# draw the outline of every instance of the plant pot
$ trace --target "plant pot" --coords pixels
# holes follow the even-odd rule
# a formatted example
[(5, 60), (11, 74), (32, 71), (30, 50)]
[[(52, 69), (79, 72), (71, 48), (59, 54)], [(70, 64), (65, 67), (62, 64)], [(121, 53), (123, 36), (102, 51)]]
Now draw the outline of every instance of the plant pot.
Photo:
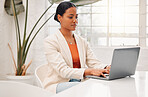
[(13, 74), (7, 74), (6, 79), (7, 77), (7, 80), (20, 82), (29, 84), (33, 85), (34, 77), (34, 75), (29, 73), (29, 74), (24, 75), (26, 76), (16, 76)]

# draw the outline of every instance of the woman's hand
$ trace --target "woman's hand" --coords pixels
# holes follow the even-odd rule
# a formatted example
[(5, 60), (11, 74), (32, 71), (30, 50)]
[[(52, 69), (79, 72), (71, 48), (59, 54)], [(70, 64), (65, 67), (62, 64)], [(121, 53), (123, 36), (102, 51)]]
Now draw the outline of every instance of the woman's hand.
[(87, 68), (84, 73), (84, 77), (88, 75), (100, 76), (107, 77), (104, 75), (105, 73), (109, 74), (109, 71), (106, 69), (99, 69)]
[(109, 65), (104, 68), (104, 69), (108, 70), (110, 72), (111, 65)]

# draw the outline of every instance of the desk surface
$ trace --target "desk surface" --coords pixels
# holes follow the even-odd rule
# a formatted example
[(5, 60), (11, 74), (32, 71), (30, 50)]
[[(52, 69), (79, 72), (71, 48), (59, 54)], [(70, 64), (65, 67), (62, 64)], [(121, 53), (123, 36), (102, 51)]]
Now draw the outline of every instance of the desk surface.
[(136, 74), (131, 77), (128, 77), (120, 79), (113, 80), (109, 81), (94, 79), (90, 79), (75, 86), (53, 96), (54, 97), (148, 97), (148, 72), (142, 71), (137, 71)]
[(27, 84), (13, 81), (0, 81), (0, 97), (51, 97), (53, 94), (48, 91), (47, 91), (44, 89), (37, 87)]

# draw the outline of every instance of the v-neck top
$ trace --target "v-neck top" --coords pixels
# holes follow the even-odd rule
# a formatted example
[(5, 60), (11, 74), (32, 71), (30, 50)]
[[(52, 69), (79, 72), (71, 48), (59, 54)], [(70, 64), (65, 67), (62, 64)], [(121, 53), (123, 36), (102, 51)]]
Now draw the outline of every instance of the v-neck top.
[(76, 44), (68, 44), (69, 47), (71, 52), (73, 63), (73, 68), (81, 68), (80, 62), (79, 55), (78, 51), (77, 46)]

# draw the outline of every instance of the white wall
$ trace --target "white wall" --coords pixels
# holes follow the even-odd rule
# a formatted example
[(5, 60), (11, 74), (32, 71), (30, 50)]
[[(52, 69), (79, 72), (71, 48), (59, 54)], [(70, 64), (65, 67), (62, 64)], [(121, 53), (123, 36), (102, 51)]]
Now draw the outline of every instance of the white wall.
[(8, 16), (4, 10), (4, 1), (6, 0), (0, 0), (0, 75), (5, 74), (5, 73), (10, 71), (11, 69), (10, 70), (11, 66), (8, 64), (11, 64), (11, 60), (9, 59), (11, 59), (9, 50), (7, 44), (12, 42), (11, 39), (12, 41), (12, 37), (14, 33), (13, 31), (12, 33), (12, 19), (14, 19), (10, 16)]

